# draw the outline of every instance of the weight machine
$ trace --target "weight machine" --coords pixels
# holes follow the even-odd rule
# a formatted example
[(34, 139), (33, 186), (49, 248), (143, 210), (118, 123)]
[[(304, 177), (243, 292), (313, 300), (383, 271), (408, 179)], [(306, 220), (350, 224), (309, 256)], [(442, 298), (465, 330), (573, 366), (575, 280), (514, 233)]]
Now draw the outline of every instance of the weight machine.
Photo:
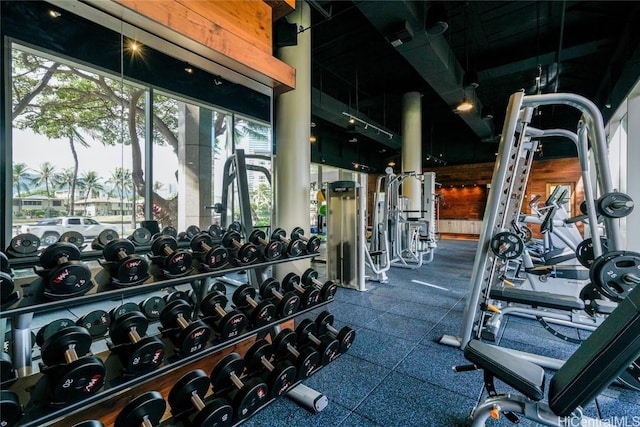
[[(577, 127), (577, 144), (585, 188), (585, 202), (590, 232), (593, 237), (593, 258), (597, 261), (603, 254), (599, 233), (596, 203), (590, 183), (587, 152), (587, 135), (590, 141), (595, 162), (598, 186), (613, 214), (602, 217), (610, 251), (622, 250), (617, 218), (624, 214), (625, 206), (628, 211), (630, 201), (605, 199), (608, 194), (620, 194), (614, 192), (607, 157), (607, 148), (602, 117), (598, 109), (591, 101), (574, 94), (549, 94), (525, 96), (523, 92), (517, 92), (510, 97), (486, 208), (469, 287), (469, 292), (459, 337), (443, 335), (439, 343), (465, 348), (470, 339), (480, 337), (490, 314), (485, 309), (495, 289), (520, 295), (522, 301), (533, 298), (555, 300), (558, 306), (561, 300), (557, 295), (529, 290), (511, 289), (504, 286), (509, 259), (521, 256), (522, 239), (511, 231), (520, 214), (530, 167), (537, 145), (535, 138), (551, 135), (567, 136), (575, 141), (573, 134), (565, 130), (539, 130), (529, 126), (534, 108), (544, 105), (562, 104), (572, 106), (584, 114)], [(508, 350), (522, 358), (552, 369), (557, 369), (564, 363), (544, 356)], [(603, 272), (598, 276), (591, 275), (592, 283), (599, 287), (606, 287), (607, 280), (602, 277), (607, 272)], [(548, 221), (543, 221), (542, 227), (551, 227), (552, 216), (548, 214)], [(626, 285), (617, 283), (620, 288), (626, 289)], [(637, 259), (631, 258), (630, 262), (640, 263)]]
[[(386, 175), (381, 175), (376, 182), (376, 189), (374, 197), (374, 210), (372, 220), (372, 233), (367, 250), (367, 266), (376, 274), (375, 281), (386, 282), (386, 272), (391, 266), (414, 269), (419, 268), (424, 264), (432, 261), (436, 247), (435, 228), (436, 203), (435, 186), (435, 173), (431, 172), (421, 174), (414, 172), (406, 172), (395, 174), (391, 168), (387, 168)], [(408, 179), (417, 179), (422, 184), (422, 192), (421, 209), (417, 211), (408, 210), (408, 198), (401, 196), (401, 184)]]

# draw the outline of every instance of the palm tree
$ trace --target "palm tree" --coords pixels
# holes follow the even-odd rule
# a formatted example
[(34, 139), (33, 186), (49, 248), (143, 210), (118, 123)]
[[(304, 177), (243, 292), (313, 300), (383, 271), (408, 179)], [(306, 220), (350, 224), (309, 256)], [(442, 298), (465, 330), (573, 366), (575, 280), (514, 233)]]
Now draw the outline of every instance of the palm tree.
[(87, 208), (88, 198), (94, 193), (98, 191), (103, 191), (105, 186), (100, 182), (101, 178), (96, 171), (87, 171), (81, 175), (78, 185), (85, 191), (84, 208), (84, 215), (88, 214), (87, 213)]
[(51, 197), (51, 192), (50, 190), (56, 176), (55, 166), (49, 162), (45, 162), (40, 165), (40, 169), (36, 171), (36, 176), (33, 180), (33, 183), (37, 185), (45, 185), (46, 192), (46, 196), (50, 198)]
[(68, 193), (67, 198), (67, 211), (71, 215), (73, 215), (74, 196), (73, 191), (75, 191), (75, 184), (76, 180), (75, 173), (75, 168), (65, 168), (58, 175), (55, 183), (59, 189), (67, 189)]
[(26, 181), (29, 179), (30, 169), (25, 163), (13, 163), (13, 187), (15, 188), (19, 202), (18, 205), (18, 210), (21, 211), (22, 204), (22, 200), (21, 189), (28, 190), (28, 187)]
[(132, 179), (131, 172), (128, 168), (116, 167), (111, 173), (111, 177), (107, 180), (107, 184), (111, 184), (111, 192), (115, 191), (121, 201), (132, 189)]

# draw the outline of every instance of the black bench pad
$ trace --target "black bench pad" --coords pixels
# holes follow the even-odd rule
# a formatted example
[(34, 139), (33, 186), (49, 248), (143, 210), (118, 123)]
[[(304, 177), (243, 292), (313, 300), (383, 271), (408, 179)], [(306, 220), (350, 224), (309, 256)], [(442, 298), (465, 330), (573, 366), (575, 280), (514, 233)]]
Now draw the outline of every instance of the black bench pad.
[(490, 292), (490, 298), (508, 302), (511, 302), (530, 305), (536, 307), (541, 307), (564, 310), (584, 310), (584, 302), (576, 297), (555, 294), (544, 292), (533, 291), (524, 289), (503, 287), (492, 288)]
[(500, 348), (490, 345), (478, 340), (472, 340), (466, 346), (464, 352), (464, 357), (477, 366), (491, 373), (496, 377), (517, 390), (526, 396), (536, 401), (543, 399), (544, 395), (544, 385), (545, 373), (543, 368), (537, 365), (506, 352)]

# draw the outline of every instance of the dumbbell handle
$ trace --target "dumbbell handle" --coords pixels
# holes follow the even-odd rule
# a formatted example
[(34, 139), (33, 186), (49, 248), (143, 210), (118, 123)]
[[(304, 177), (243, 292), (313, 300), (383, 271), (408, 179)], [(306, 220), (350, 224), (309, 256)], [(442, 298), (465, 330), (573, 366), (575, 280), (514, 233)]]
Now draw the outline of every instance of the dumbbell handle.
[(68, 257), (67, 257), (63, 255), (63, 256), (58, 257), (56, 261), (57, 261), (58, 265), (65, 263), (67, 263), (69, 261)]
[(200, 245), (203, 250), (207, 252), (211, 250), (213, 248), (206, 243), (207, 242), (201, 241)]
[(219, 305), (221, 304), (216, 304), (214, 308), (216, 312), (221, 318), (227, 315), (227, 313), (224, 309), (224, 308)]
[(617, 209), (620, 208), (630, 208), (634, 207), (634, 202), (629, 200), (625, 201), (611, 201), (610, 206)]
[(64, 353), (64, 357), (67, 363), (71, 363), (79, 359), (75, 350), (75, 345), (71, 345)]
[(256, 308), (258, 304), (257, 303), (251, 296), (247, 295), (245, 298), (245, 299), (250, 306), (254, 309)]
[(117, 257), (121, 260), (125, 259), (128, 255), (125, 250), (121, 248), (117, 253)]
[(255, 238), (261, 245), (265, 246), (269, 245), (269, 242), (268, 242), (261, 237), (257, 236)]
[(275, 368), (269, 360), (264, 356), (262, 356), (260, 360), (261, 360), (262, 365), (270, 372), (272, 372)]
[(271, 293), (279, 300), (281, 300), (285, 297), (279, 291), (274, 288), (272, 288)]
[(135, 344), (137, 343), (142, 339), (135, 328), (131, 328), (128, 334), (128, 335), (132, 343)]
[(149, 417), (148, 415), (144, 415), (144, 417), (142, 421), (141, 427), (154, 427), (154, 424), (147, 418)]
[(189, 326), (189, 324), (187, 320), (186, 321), (182, 315), (178, 315), (180, 316), (177, 316), (176, 321), (180, 327), (180, 328), (185, 329)]
[(308, 339), (312, 342), (317, 346), (319, 346), (321, 345), (321, 341), (315, 336), (311, 333), (307, 333), (307, 335)]
[(163, 251), (166, 255), (170, 255), (173, 254), (174, 251), (173, 250), (169, 245), (164, 245), (162, 249)]
[(238, 389), (242, 389), (244, 387), (244, 383), (239, 379), (235, 372), (231, 372), (230, 374), (230, 378), (233, 383)]
[(316, 285), (322, 287), (324, 284), (319, 280), (317, 278), (311, 277), (311, 282)]
[(306, 290), (298, 283), (295, 283), (291, 286), (300, 293), (304, 294)]
[(290, 243), (290, 239), (288, 239), (284, 236), (280, 235), (277, 237), (281, 240), (280, 241), (286, 244)]
[(230, 243), (237, 249), (240, 249), (242, 247), (241, 243), (240, 243), (234, 239), (230, 239)]
[(324, 323), (324, 326), (327, 330), (328, 331), (332, 333), (332, 334), (337, 336), (339, 333), (339, 331), (333, 327), (333, 325), (329, 323)]
[(300, 357), (300, 354), (298, 350), (290, 344), (287, 344), (287, 349), (293, 356), (297, 358)]
[(190, 399), (194, 406), (197, 410), (199, 412), (203, 410), (205, 406), (204, 402), (202, 400), (199, 395), (198, 395), (196, 390), (194, 390), (191, 395)]
[(623, 275), (623, 281), (628, 283), (635, 284), (640, 284), (640, 277), (637, 276), (637, 275), (629, 273)]

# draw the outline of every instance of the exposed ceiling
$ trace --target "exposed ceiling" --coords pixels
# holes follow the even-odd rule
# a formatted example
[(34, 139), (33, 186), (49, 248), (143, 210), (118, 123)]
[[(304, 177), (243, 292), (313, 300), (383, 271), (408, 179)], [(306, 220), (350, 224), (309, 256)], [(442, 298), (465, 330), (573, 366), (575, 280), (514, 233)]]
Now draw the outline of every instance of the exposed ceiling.
[[(423, 166), (494, 161), (509, 95), (521, 89), (528, 93), (570, 92), (586, 96), (600, 107), (606, 120), (640, 75), (640, 32), (635, 27), (640, 17), (640, 2), (570, 1), (379, 1), (330, 1), (310, 0), (312, 15), (313, 112), (316, 131), (327, 130), (341, 143), (348, 144), (355, 134), (347, 130), (347, 118), (342, 114), (342, 109), (394, 134), (401, 134), (402, 95), (416, 90), (422, 94), (423, 128)], [(376, 150), (385, 161), (399, 158), (399, 138), (388, 140), (359, 123), (358, 150)], [(569, 107), (541, 108), (533, 124), (542, 128), (561, 128), (575, 130), (579, 114)], [(541, 157), (548, 158), (575, 156), (575, 149), (567, 142), (545, 141)], [(441, 35), (427, 34), (428, 24), (440, 7), (449, 28)], [(465, 95), (475, 102), (475, 108), (469, 113), (455, 113), (454, 108)], [(403, 32), (409, 35), (402, 44), (392, 46), (392, 34)], [(476, 72), (478, 87), (469, 86), (465, 80)]]

